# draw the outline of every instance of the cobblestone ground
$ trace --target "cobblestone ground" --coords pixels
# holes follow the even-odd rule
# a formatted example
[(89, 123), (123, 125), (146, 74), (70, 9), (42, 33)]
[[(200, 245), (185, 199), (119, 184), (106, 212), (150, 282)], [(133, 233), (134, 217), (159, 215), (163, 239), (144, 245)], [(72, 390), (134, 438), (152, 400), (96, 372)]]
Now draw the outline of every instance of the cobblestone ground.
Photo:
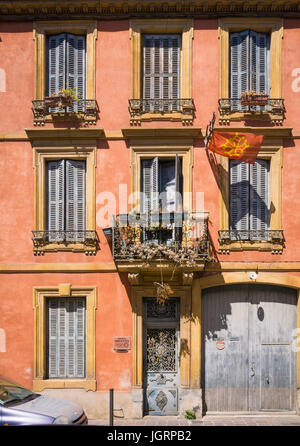
[[(114, 426), (300, 426), (300, 416), (294, 415), (248, 415), (246, 416), (204, 416), (202, 420), (196, 420), (194, 421), (182, 419), (175, 417), (157, 417), (145, 416), (142, 420), (122, 419), (114, 419)], [(89, 425), (97, 425), (108, 426), (108, 420), (89, 420)]]

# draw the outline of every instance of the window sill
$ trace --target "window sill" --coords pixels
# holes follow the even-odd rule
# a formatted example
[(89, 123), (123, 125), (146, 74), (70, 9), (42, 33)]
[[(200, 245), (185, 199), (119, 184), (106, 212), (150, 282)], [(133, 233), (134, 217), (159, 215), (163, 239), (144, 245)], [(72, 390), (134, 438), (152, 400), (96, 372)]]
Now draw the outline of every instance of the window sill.
[(71, 389), (78, 388), (83, 389), (87, 391), (91, 390), (92, 391), (96, 391), (97, 383), (95, 379), (33, 379), (33, 391), (38, 392), (42, 391), (45, 389), (58, 389), (67, 388)]
[(47, 252), (69, 251), (74, 252), (83, 252), (87, 255), (96, 255), (96, 253), (99, 248), (99, 241), (98, 236), (96, 231), (90, 230), (92, 231), (85, 231), (90, 235), (86, 237), (84, 241), (73, 242), (65, 240), (63, 240), (60, 242), (48, 242), (49, 231), (33, 231), (33, 247), (34, 255), (43, 255)]
[(256, 121), (269, 122), (273, 125), (277, 125), (281, 126), (285, 117), (285, 110), (284, 106), (283, 99), (270, 99), (269, 110), (253, 110), (238, 111), (232, 110), (231, 105), (231, 101), (238, 101), (228, 98), (220, 98), (219, 101), (219, 123), (222, 125), (230, 125), (230, 121)]
[(96, 100), (80, 100), (83, 104), (82, 106), (84, 110), (79, 112), (70, 112), (63, 108), (57, 112), (53, 111), (49, 112), (49, 107), (46, 107), (44, 100), (34, 100), (32, 109), (34, 118), (34, 126), (42, 126), (46, 123), (63, 122), (75, 122), (73, 121), (83, 122), (87, 125), (91, 124), (95, 125), (99, 117), (99, 108)]
[(282, 254), (283, 250), (283, 244), (279, 243), (264, 241), (232, 241), (228, 240), (228, 241), (219, 242), (219, 248), (218, 250), (219, 254), (230, 254), (231, 251), (268, 251), (274, 254)]
[[(181, 121), (183, 125), (192, 125), (194, 118), (194, 114), (195, 108), (193, 99), (176, 99), (172, 100), (160, 99), (129, 99), (130, 125), (140, 125), (142, 121)], [(152, 111), (156, 106), (158, 111)], [(167, 109), (173, 107), (173, 112)], [(166, 107), (166, 111), (161, 111)], [(146, 111), (150, 109), (151, 111)]]

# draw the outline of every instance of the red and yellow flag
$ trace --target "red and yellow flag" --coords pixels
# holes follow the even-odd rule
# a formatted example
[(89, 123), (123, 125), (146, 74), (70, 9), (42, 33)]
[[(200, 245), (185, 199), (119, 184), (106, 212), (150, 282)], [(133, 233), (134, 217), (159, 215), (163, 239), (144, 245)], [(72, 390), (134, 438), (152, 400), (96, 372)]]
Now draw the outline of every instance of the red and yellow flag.
[(228, 157), (232, 159), (236, 159), (244, 162), (254, 164), (263, 141), (263, 135), (256, 135), (251, 133), (233, 132), (217, 132), (213, 131), (211, 138), (208, 145), (208, 149), (223, 156)]

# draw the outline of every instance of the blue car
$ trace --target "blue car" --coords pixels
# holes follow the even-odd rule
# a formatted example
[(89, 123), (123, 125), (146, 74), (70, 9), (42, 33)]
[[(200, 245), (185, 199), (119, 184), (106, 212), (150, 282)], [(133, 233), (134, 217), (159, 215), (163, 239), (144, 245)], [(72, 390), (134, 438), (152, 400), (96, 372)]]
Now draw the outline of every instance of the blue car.
[(50, 397), (34, 393), (20, 385), (0, 375), (0, 426), (15, 425), (29, 425), (70, 424), (76, 425), (89, 424), (85, 413), (81, 407), (74, 403), (63, 399)]

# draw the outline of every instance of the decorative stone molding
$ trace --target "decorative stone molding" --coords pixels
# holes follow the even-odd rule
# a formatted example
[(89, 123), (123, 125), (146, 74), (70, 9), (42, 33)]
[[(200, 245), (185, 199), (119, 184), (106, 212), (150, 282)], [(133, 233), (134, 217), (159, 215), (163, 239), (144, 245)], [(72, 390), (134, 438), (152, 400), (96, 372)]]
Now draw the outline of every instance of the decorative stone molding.
[(183, 271), (182, 276), (183, 285), (192, 285), (194, 274), (193, 272), (184, 272)]
[(125, 18), (133, 15), (137, 17), (149, 16), (151, 14), (152, 17), (158, 16), (162, 17), (175, 16), (213, 17), (217, 15), (228, 16), (232, 16), (237, 14), (241, 16), (259, 16), (264, 15), (269, 16), (300, 17), (300, 0), (293, 0), (286, 2), (280, 0), (240, 1), (234, 3), (229, 0), (213, 0), (209, 2), (202, 0), (162, 0), (145, 1), (135, 0), (125, 0), (121, 1), (117, 0), (74, 0), (71, 2), (68, 0), (61, 0), (59, 3), (54, 0), (7, 0), (1, 2), (0, 11), (0, 16), (2, 20), (8, 17), (13, 17), (14, 19), (31, 20), (35, 18), (45, 18), (52, 17), (67, 18), (90, 17), (102, 19), (108, 18), (114, 20)]
[(128, 279), (131, 285), (139, 285), (140, 283), (140, 273), (128, 273)]

